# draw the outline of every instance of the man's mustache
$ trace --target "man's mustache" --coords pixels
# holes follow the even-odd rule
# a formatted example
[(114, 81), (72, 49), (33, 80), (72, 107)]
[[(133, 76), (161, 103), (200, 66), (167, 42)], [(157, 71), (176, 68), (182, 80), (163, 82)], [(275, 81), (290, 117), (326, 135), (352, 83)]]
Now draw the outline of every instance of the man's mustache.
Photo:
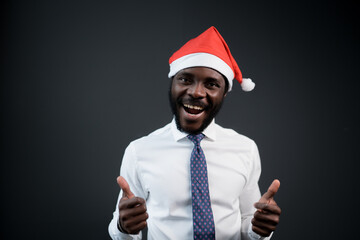
[(203, 108), (204, 109), (213, 107), (211, 103), (207, 104), (202, 101), (198, 99), (195, 99), (190, 97), (188, 98), (181, 98), (177, 100), (177, 103), (180, 105), (188, 104), (189, 105), (198, 106)]

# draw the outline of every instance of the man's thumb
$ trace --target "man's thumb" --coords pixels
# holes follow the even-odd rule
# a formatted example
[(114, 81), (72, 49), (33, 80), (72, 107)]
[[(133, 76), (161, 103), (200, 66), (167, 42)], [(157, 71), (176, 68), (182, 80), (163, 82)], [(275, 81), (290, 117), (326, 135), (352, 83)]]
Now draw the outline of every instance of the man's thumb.
[(273, 197), (277, 192), (280, 186), (280, 181), (277, 179), (275, 179), (269, 187), (267, 191), (261, 198), (259, 202), (266, 203), (271, 199), (273, 198)]
[(121, 176), (120, 176), (118, 177), (117, 178), (117, 182), (120, 187), (123, 191), (123, 196), (125, 196), (130, 199), (131, 198), (135, 197), (135, 196), (131, 191), (129, 185), (125, 179)]

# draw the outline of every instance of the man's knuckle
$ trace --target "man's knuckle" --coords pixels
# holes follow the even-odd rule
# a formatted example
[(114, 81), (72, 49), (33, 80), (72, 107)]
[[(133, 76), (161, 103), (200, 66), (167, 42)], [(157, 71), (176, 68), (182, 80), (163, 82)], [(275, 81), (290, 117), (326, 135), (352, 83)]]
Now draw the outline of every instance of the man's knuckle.
[(125, 209), (125, 204), (122, 202), (120, 202), (118, 206), (119, 210), (121, 210)]
[(124, 214), (120, 212), (119, 215), (119, 219), (123, 221), (125, 220), (125, 218)]
[(126, 210), (122, 210), (124, 211), (119, 212), (119, 217), (124, 220), (128, 220), (130, 216), (129, 213), (130, 212)]
[(279, 223), (280, 218), (277, 214), (274, 218), (274, 222)]
[(131, 227), (129, 223), (127, 221), (123, 221), (122, 224), (122, 225), (124, 228), (125, 229), (129, 231), (131, 231), (131, 228), (129, 227)]

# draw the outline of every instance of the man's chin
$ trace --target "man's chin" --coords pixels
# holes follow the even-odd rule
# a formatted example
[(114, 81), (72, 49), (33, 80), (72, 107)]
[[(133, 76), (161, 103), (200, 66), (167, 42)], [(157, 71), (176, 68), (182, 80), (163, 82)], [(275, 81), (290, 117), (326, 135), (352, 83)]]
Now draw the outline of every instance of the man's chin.
[(204, 129), (201, 127), (196, 128), (192, 127), (188, 127), (184, 126), (185, 127), (181, 127), (181, 131), (186, 132), (186, 133), (195, 135), (201, 133)]
[(179, 119), (178, 120), (178, 116), (174, 116), (177, 118), (176, 120), (178, 129), (183, 132), (185, 132), (191, 134), (195, 134), (195, 135), (203, 132), (206, 127), (211, 123), (212, 119), (211, 120), (207, 118), (200, 120), (185, 119), (183, 118)]

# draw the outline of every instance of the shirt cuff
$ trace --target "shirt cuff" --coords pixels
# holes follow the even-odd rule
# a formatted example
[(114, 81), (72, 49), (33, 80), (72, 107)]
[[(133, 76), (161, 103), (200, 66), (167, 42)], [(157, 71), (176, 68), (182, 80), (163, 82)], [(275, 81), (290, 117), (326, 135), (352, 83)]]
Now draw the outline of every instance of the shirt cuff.
[(252, 225), (250, 222), (248, 230), (248, 235), (251, 240), (266, 240), (270, 239), (273, 233), (273, 232), (271, 233), (269, 237), (263, 237), (259, 235), (252, 230)]
[(119, 221), (118, 219), (117, 222), (117, 227), (120, 232), (125, 233), (125, 232), (121, 226), (120, 222)]
[(142, 237), (141, 230), (139, 234), (135, 235), (123, 233), (120, 231), (119, 230), (117, 226), (117, 222), (114, 218), (109, 225), (109, 226), (108, 230), (110, 235), (113, 240), (140, 240)]

